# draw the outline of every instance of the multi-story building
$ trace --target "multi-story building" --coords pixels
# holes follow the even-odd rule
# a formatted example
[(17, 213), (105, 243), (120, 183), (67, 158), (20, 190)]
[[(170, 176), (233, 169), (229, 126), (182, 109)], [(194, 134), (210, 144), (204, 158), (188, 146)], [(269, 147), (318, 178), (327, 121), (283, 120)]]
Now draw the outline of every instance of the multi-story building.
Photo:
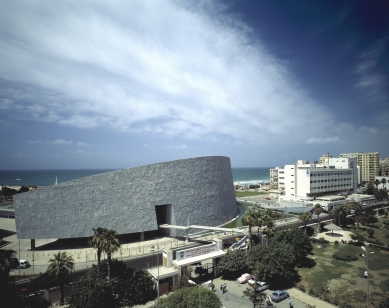
[(379, 161), (379, 169), (382, 177), (383, 176), (388, 176), (389, 174), (389, 157), (388, 157), (386, 158), (385, 158)]
[(270, 169), (270, 188), (274, 189), (278, 189), (278, 171), (280, 168), (281, 167), (276, 167), (272, 169)]
[(311, 163), (299, 159), (295, 165), (285, 165), (283, 170), (284, 174), (285, 196), (302, 198), (324, 196), (322, 195), (352, 194), (357, 192), (358, 173), (357, 172), (357, 162), (356, 158), (327, 158), (325, 164)]
[(379, 152), (358, 152), (356, 153), (346, 153), (340, 154), (340, 157), (351, 158), (357, 158), (357, 163), (360, 169), (360, 171), (358, 179), (358, 183), (367, 182), (375, 182), (375, 177), (379, 175)]
[(328, 154), (324, 154), (320, 157), (319, 162), (321, 164), (323, 164), (327, 162), (329, 158), (333, 158), (333, 156), (331, 156)]

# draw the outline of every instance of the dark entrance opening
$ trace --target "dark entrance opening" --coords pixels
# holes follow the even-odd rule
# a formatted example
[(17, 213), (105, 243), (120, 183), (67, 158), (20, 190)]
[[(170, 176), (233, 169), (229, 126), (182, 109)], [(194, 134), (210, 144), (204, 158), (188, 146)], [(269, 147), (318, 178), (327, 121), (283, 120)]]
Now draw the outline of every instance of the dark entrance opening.
[[(163, 205), (157, 205), (155, 206), (156, 212), (157, 222), (158, 226), (164, 224), (171, 224), (171, 204), (165, 204)], [(158, 234), (163, 235), (170, 235), (170, 229), (160, 228), (158, 228)]]

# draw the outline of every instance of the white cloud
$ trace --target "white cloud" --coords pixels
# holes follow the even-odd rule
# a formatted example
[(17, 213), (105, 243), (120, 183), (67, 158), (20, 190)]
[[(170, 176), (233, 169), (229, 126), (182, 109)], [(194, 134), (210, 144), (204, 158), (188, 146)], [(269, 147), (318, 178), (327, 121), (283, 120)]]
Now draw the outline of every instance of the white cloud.
[(29, 140), (25, 143), (30, 144), (40, 144), (44, 142), (40, 140), (32, 141), (34, 140)]
[(67, 141), (63, 139), (58, 139), (50, 142), (48, 142), (49, 144), (62, 145), (69, 145), (73, 143), (72, 141)]
[(378, 132), (377, 128), (375, 127), (362, 126), (359, 130), (361, 131), (365, 131), (371, 134), (377, 134)]
[(339, 137), (329, 137), (325, 138), (311, 137), (310, 139), (306, 140), (305, 144), (321, 144), (336, 143), (340, 141)]
[(92, 145), (84, 142), (77, 142), (77, 145), (82, 147), (86, 146), (90, 146)]
[(165, 146), (165, 148), (170, 149), (186, 149), (189, 147), (185, 145), (173, 145), (171, 146)]
[[(86, 129), (102, 127), (138, 135), (150, 134), (226, 143), (237, 141), (253, 144), (263, 144), (280, 140), (284, 143), (303, 143), (311, 135), (319, 134), (324, 130), (330, 133), (336, 128), (331, 113), (315, 101), (295, 80), (293, 74), (268, 52), (266, 46), (261, 40), (251, 41), (251, 30), (233, 16), (228, 15), (217, 2), (203, 3), (180, 1), (115, 1), (114, 5), (102, 2), (84, 1), (75, 8), (67, 2), (30, 2), (16, 1), (3, 3), (0, 18), (7, 27), (2, 27), (0, 35), (5, 38), (0, 43), (0, 77), (14, 82), (16, 87), (26, 86), (25, 97), (15, 90), (9, 99), (18, 117), (30, 120), (54, 122), (64, 126)], [(11, 108), (9, 103), (4, 103), (4, 108)]]
[(85, 154), (86, 152), (82, 150), (76, 150), (78, 151), (74, 151), (73, 153), (78, 154)]
[(372, 103), (376, 104), (375, 108), (382, 106), (387, 107), (388, 87), (388, 80), (386, 75), (382, 73), (382, 70), (379, 64), (382, 58), (386, 57), (389, 43), (389, 36), (387, 33), (386, 36), (376, 42), (369, 48), (364, 51), (358, 58), (359, 61), (354, 71), (357, 78), (354, 88), (358, 91), (360, 97), (363, 102), (370, 107)]

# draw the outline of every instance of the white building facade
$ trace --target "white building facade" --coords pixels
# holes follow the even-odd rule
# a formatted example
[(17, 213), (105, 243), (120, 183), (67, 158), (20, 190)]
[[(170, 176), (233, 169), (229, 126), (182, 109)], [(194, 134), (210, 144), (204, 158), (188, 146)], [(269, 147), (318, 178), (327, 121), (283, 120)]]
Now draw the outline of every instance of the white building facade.
[[(325, 195), (344, 195), (357, 193), (358, 176), (357, 167), (357, 162), (356, 158), (333, 158), (329, 157), (324, 164), (314, 163), (309, 163), (308, 161), (300, 160), (294, 165), (285, 165), (283, 172), (285, 192), (285, 197), (300, 198), (308, 198), (317, 197)], [(281, 182), (280, 175), (277, 181)]]

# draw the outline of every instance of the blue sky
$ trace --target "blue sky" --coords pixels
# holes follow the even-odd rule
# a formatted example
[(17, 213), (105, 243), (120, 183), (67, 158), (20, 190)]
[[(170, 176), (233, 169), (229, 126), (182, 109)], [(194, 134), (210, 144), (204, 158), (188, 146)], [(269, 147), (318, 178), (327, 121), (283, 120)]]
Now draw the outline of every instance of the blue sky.
[(0, 1), (0, 89), (1, 169), (127, 168), (141, 165), (197, 156), (219, 155), (231, 157), (232, 167), (266, 167), (290, 164), (294, 159), (317, 160), (324, 152), (336, 156), (340, 153), (378, 151), (381, 158), (389, 157), (389, 5), (387, 1), (310, 1), (306, 0), (198, 1)]

